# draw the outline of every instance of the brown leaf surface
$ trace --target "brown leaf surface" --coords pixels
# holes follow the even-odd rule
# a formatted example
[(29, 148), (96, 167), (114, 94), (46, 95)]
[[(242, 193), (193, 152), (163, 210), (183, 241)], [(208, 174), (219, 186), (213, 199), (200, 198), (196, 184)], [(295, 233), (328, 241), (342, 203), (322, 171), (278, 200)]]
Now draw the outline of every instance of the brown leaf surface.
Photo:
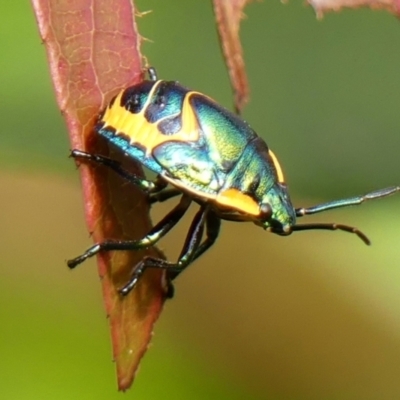
[(318, 18), (323, 18), (324, 13), (333, 11), (336, 12), (340, 11), (344, 8), (351, 8), (368, 7), (374, 9), (385, 9), (395, 14), (396, 15), (400, 15), (400, 0), (308, 0), (307, 2), (313, 7), (315, 11)]
[(243, 56), (243, 52), (239, 36), (240, 21), (243, 16), (242, 10), (250, 0), (213, 0), (214, 11), (222, 49), (229, 74), (231, 83), (234, 93), (234, 104), (236, 112), (240, 113), (243, 108), (248, 101), (249, 97), (249, 89)]
[[(83, 149), (90, 152), (108, 155), (112, 152), (105, 141), (93, 134), (93, 126), (98, 113), (119, 89), (140, 81), (142, 74), (139, 48), (140, 42), (134, 19), (134, 5), (128, 0), (32, 0), (41, 36), (46, 48), (57, 101), (67, 123), (72, 148)], [(125, 391), (131, 384), (140, 360), (147, 348), (152, 332), (153, 325), (160, 313), (164, 299), (163, 275), (158, 271), (147, 271), (135, 289), (124, 299), (115, 291), (126, 282), (132, 268), (143, 256), (144, 252), (119, 252), (111, 254), (103, 254), (98, 259), (99, 273), (102, 279), (104, 301), (111, 328), (114, 358), (116, 362), (119, 388)], [(149, 208), (140, 192), (105, 168), (81, 165), (82, 182), (87, 223), (96, 243), (107, 238), (140, 238), (150, 229)], [(121, 160), (133, 173), (142, 174), (141, 168), (115, 151), (111, 156)], [(159, 252), (153, 249), (146, 253), (159, 256)]]

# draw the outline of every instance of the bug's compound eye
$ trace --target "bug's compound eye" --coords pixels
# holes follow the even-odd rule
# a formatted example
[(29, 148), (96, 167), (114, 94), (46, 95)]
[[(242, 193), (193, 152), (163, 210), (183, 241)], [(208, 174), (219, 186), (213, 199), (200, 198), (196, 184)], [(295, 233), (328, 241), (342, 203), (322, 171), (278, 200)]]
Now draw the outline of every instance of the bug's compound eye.
[(263, 220), (267, 220), (271, 218), (273, 211), (271, 205), (268, 203), (261, 203), (260, 206), (259, 210), (260, 212), (260, 218)]

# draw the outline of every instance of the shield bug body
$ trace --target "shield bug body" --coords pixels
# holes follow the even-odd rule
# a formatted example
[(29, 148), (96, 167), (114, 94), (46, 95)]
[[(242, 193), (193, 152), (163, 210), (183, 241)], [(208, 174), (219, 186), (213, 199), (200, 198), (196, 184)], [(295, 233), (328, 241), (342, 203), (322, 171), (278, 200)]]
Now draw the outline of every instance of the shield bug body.
[[(281, 235), (288, 235), (295, 231), (315, 229), (340, 230), (356, 234), (368, 245), (369, 239), (356, 228), (345, 225), (330, 223), (296, 224), (296, 218), (336, 208), (360, 204), (367, 200), (383, 197), (400, 191), (400, 187), (393, 187), (376, 191), (365, 195), (326, 203), (307, 208), (295, 208), (290, 199), (281, 166), (276, 156), (247, 123), (203, 94), (186, 88), (174, 81), (157, 80), (155, 69), (149, 68), (149, 79), (121, 91), (99, 116), (95, 131), (119, 149), (158, 175), (156, 182), (140, 178), (123, 169), (118, 162), (105, 157), (76, 150), (72, 150), (72, 156), (79, 160), (85, 160), (105, 165), (146, 192), (151, 202), (163, 201), (178, 194), (182, 196), (177, 206), (142, 239), (125, 241), (117, 240), (108, 240), (93, 246), (80, 256), (68, 261), (68, 267), (73, 268), (88, 258), (102, 251), (137, 250), (152, 246), (172, 228), (184, 215), (192, 201), (199, 204), (200, 208), (192, 223), (178, 261), (174, 263), (151, 257), (145, 257), (133, 270), (130, 280), (119, 291), (125, 296), (133, 289), (146, 268), (162, 268), (168, 270), (168, 276), (171, 281), (214, 243), (219, 233), (221, 220), (240, 221), (251, 221), (268, 231)], [(172, 285), (168, 294), (172, 297)]]

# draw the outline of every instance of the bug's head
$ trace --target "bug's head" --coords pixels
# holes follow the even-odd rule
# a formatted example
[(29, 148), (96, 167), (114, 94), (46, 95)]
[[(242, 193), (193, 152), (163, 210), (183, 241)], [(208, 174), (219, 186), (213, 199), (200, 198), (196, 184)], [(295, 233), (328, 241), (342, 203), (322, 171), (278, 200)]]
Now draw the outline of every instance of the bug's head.
[(282, 183), (277, 183), (267, 192), (263, 198), (260, 206), (261, 212), (261, 217), (257, 220), (256, 224), (262, 227), (266, 230), (281, 235), (288, 235), (292, 233), (292, 228), (295, 224), (296, 220), (296, 214), (288, 193), (286, 185)]

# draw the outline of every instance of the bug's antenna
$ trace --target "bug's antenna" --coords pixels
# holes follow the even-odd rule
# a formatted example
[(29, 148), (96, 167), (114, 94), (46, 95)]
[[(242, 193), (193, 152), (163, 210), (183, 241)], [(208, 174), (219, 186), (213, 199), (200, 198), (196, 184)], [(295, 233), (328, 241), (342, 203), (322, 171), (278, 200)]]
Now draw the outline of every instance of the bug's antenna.
[[(296, 215), (298, 217), (317, 213), (333, 209), (355, 205), (359, 205), (368, 200), (370, 200), (385, 197), (396, 193), (400, 191), (400, 186), (391, 187), (379, 190), (363, 195), (345, 199), (337, 200), (318, 205), (306, 208), (299, 208), (295, 209)], [(317, 228), (320, 229), (331, 229), (329, 228)], [(318, 229), (316, 228), (309, 228), (312, 229)]]
[(293, 231), (314, 230), (339, 230), (355, 234), (367, 245), (370, 245), (371, 243), (367, 236), (362, 232), (358, 229), (354, 227), (340, 224), (332, 223), (312, 223), (310, 224), (301, 224), (295, 225), (290, 229)]

